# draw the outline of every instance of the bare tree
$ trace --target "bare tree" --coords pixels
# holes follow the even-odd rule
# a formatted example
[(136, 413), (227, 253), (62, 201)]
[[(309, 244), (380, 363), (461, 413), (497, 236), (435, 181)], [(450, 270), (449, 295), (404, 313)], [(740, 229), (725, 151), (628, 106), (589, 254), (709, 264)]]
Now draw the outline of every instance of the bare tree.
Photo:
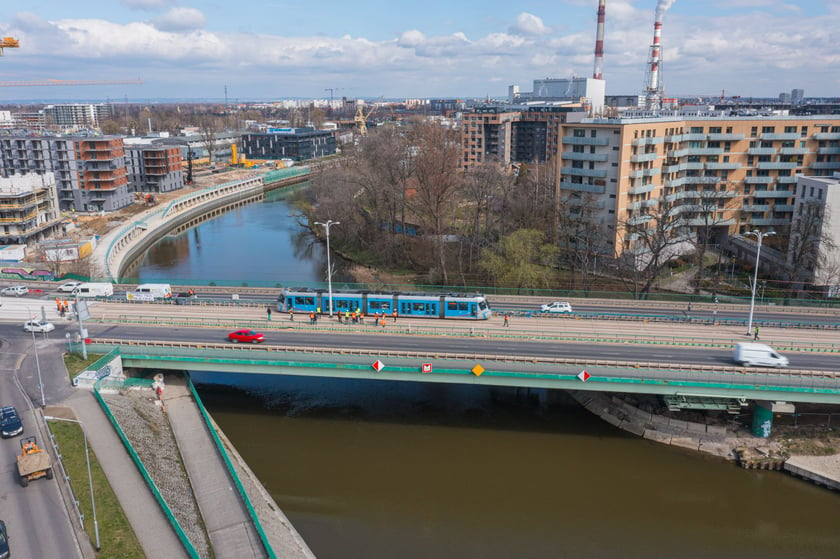
[(571, 288), (575, 290), (578, 275), (581, 281), (583, 289), (587, 291), (591, 288), (595, 262), (599, 255), (613, 257), (613, 251), (607, 242), (608, 236), (606, 228), (599, 220), (597, 202), (593, 194), (586, 192), (568, 192), (562, 197), (558, 214), (558, 227), (557, 236), (561, 259), (571, 268)]
[(669, 260), (685, 251), (690, 245), (687, 222), (683, 214), (684, 209), (672, 199), (662, 196), (652, 204), (643, 205), (619, 224), (623, 237), (623, 244), (618, 263), (621, 276), (637, 298), (646, 298), (650, 292), (656, 279)]
[[(789, 228), (786, 273), (789, 284), (788, 288), (790, 297), (795, 291), (801, 291), (807, 284), (817, 280), (818, 272), (831, 272), (832, 264), (832, 259), (836, 257), (837, 246), (827, 227), (830, 217), (822, 204), (818, 201), (806, 200), (800, 203), (799, 211)], [(820, 282), (825, 283), (824, 277)]]
[(214, 161), (215, 152), (217, 144), (217, 134), (222, 128), (220, 120), (212, 116), (203, 116), (198, 120), (199, 132), (203, 144), (208, 153), (210, 164)]
[(416, 182), (416, 194), (411, 201), (411, 206), (423, 223), (426, 234), (432, 236), (437, 272), (444, 283), (449, 282), (446, 254), (446, 234), (451, 231), (455, 209), (455, 196), (462, 182), (460, 170), (461, 149), (457, 133), (453, 130), (431, 122), (425, 122), (410, 129), (411, 149), (413, 153)]
[(728, 229), (733, 220), (731, 214), (736, 210), (737, 200), (734, 191), (731, 191), (725, 183), (716, 188), (717, 177), (702, 177), (700, 181), (701, 185), (699, 190), (684, 190), (679, 193), (682, 197), (682, 205), (683, 215), (693, 232), (692, 241), (695, 257), (695, 263), (697, 270), (693, 281), (695, 294), (699, 294), (705, 275), (705, 258), (709, 248), (716, 236), (724, 236), (728, 234)]

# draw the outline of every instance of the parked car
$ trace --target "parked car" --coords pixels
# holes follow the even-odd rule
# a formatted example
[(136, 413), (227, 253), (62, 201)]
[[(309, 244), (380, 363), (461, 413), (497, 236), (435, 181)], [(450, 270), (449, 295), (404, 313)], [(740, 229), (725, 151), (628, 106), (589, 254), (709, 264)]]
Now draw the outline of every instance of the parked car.
[(241, 329), (228, 334), (229, 341), (236, 343), (240, 342), (247, 343), (260, 343), (264, 341), (264, 335), (249, 329)]
[(0, 435), (3, 438), (8, 438), (20, 435), (24, 432), (22, 422), (16, 410), (13, 406), (7, 406), (0, 408)]
[(0, 559), (8, 559), (10, 556), (10, 549), (8, 539), (8, 534), (6, 526), (4, 521), (0, 520)]
[(573, 311), (572, 307), (569, 302), (561, 301), (556, 301), (551, 303), (541, 305), (540, 312), (555, 313), (572, 313)]
[(29, 293), (29, 288), (24, 285), (17, 285), (4, 288), (0, 290), (0, 294), (4, 295), (15, 296), (20, 296), (25, 295)]
[(73, 281), (65, 283), (58, 287), (56, 291), (63, 293), (71, 293), (83, 282)]
[(54, 331), (55, 327), (52, 323), (38, 319), (34, 319), (26, 322), (24, 326), (24, 331), (29, 332), (46, 333)]

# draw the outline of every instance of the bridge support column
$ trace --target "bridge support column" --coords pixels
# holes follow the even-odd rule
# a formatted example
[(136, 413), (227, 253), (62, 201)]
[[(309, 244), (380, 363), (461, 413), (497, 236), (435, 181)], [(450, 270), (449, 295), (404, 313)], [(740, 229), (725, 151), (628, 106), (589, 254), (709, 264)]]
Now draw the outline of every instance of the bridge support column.
[(783, 402), (755, 401), (754, 406), (754, 410), (752, 428), (753, 435), (764, 438), (768, 438), (771, 434), (772, 430), (773, 413), (794, 413), (795, 407), (792, 403)]

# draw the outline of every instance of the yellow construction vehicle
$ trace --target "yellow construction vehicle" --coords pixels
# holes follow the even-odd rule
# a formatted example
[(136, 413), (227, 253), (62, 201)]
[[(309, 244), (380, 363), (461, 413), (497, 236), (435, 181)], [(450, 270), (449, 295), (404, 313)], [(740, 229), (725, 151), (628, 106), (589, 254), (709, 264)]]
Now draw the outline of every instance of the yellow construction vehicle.
[(4, 48), (19, 48), (19, 40), (12, 37), (3, 37), (0, 43), (0, 56), (2, 56)]
[(35, 437), (28, 437), (20, 440), (21, 451), (17, 458), (17, 464), (20, 478), (20, 482), (23, 487), (28, 487), (29, 481), (43, 477), (49, 479), (53, 479), (53, 473), (50, 456), (44, 449), (38, 446)]

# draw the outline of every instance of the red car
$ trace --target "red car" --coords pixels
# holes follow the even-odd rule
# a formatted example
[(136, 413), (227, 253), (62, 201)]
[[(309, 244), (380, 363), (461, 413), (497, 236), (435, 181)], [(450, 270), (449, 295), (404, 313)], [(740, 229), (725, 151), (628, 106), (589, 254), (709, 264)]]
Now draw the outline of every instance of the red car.
[(249, 343), (260, 343), (264, 342), (264, 335), (249, 329), (242, 329), (229, 333), (228, 336), (229, 341), (236, 343), (240, 342)]

